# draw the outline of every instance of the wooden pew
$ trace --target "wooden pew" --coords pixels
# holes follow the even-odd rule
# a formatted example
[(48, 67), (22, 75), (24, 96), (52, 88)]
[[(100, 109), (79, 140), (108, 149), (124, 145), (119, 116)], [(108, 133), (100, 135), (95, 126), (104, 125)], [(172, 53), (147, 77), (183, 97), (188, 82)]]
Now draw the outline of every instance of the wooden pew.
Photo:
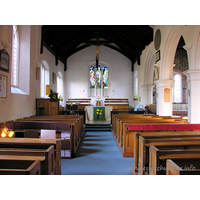
[(148, 157), (148, 148), (150, 148), (150, 145), (153, 145), (157, 147), (161, 147), (186, 146), (196, 146), (200, 144), (200, 138), (193, 137), (187, 138), (188, 137), (182, 138), (171, 138), (153, 139), (146, 140), (141, 136), (139, 136), (139, 163), (138, 174), (141, 175), (145, 174), (145, 172), (143, 169), (145, 168), (146, 160)]
[(0, 148), (0, 158), (1, 160), (1, 156), (7, 156), (7, 158), (11, 157), (10, 159), (14, 157), (14, 159), (18, 158), (18, 160), (25, 160), (28, 156), (28, 160), (32, 159), (41, 161), (41, 174), (44, 175), (54, 175), (54, 146), (52, 145), (45, 149), (32, 149), (14, 148)]
[(69, 98), (67, 102), (66, 100), (66, 107), (68, 103), (69, 104), (77, 104), (78, 110), (80, 110), (84, 111), (85, 110), (85, 106), (91, 106), (91, 102), (90, 104), (91, 98)]
[[(123, 126), (121, 127), (119, 126), (118, 128), (119, 132), (117, 137), (114, 136), (119, 148), (121, 151), (124, 157), (133, 157), (134, 151), (133, 145), (134, 143), (134, 132), (137, 131), (150, 131), (148, 130), (155, 131), (166, 131), (166, 127), (165, 129), (161, 128), (167, 126), (165, 125), (169, 125), (171, 126), (176, 130), (177, 123), (171, 124), (173, 123), (158, 123), (154, 122), (152, 125), (152, 123), (146, 124), (133, 124), (137, 127), (128, 129), (127, 126), (130, 124), (123, 123)], [(155, 126), (159, 128), (156, 130), (151, 129), (152, 126), (154, 129), (154, 125)], [(185, 125), (189, 125), (187, 124), (182, 124)], [(117, 128), (117, 125), (116, 126)]]
[(27, 148), (34, 149), (39, 149), (43, 148), (47, 149), (49, 146), (53, 145), (54, 147), (54, 169), (55, 175), (61, 175), (61, 140), (59, 139), (49, 139), (31, 138), (0, 138), (0, 148), (22, 148), (29, 149)]
[(185, 165), (188, 165), (188, 160), (190, 164), (192, 159), (200, 158), (200, 148), (197, 148), (193, 147), (190, 149), (184, 149), (185, 146), (176, 146), (175, 148), (171, 147), (170, 147), (163, 149), (159, 149), (153, 145), (150, 146), (149, 161), (149, 167), (148, 172), (149, 170), (149, 175), (165, 175), (166, 173), (167, 168), (166, 167), (166, 160), (169, 159), (185, 159)]
[(112, 131), (114, 136), (118, 143), (120, 143), (122, 142), (123, 132), (123, 123), (128, 124), (158, 124), (171, 123), (169, 124), (176, 123), (187, 123), (187, 121), (186, 121), (181, 118), (176, 118), (169, 116), (163, 116), (165, 117), (154, 115), (130, 115), (132, 114), (126, 115), (127, 114), (123, 115), (118, 114), (112, 116)]
[(41, 169), (40, 164), (41, 164), (39, 160), (34, 161), (24, 160), (10, 160), (4, 159), (6, 160), (1, 159), (0, 171), (0, 175), (41, 175)]
[[(167, 159), (166, 164), (166, 175), (200, 175), (200, 159), (171, 159)], [(187, 163), (187, 167), (186, 165)]]
[(123, 134), (124, 136), (123, 129), (123, 123), (128, 124), (132, 123), (137, 124), (175, 124), (180, 123), (178, 124), (183, 124), (186, 122), (182, 121), (177, 121), (174, 119), (163, 119), (157, 118), (153, 118), (151, 119), (141, 119), (129, 120), (131, 119), (125, 120), (117, 120), (116, 123), (116, 132), (115, 136), (118, 143), (121, 143), (122, 142)]
[[(78, 148), (83, 135), (84, 130), (83, 129), (83, 118), (82, 116), (78, 116), (71, 119), (64, 119), (69, 117), (67, 117), (59, 116), (57, 120), (57, 116), (36, 116), (28, 118), (19, 120), (17, 121), (21, 123), (24, 122), (35, 122), (37, 123), (42, 122), (57, 123), (58, 126), (60, 122), (61, 123), (68, 123), (70, 124), (70, 128), (71, 134), (69, 139), (70, 147), (70, 158), (75, 157), (75, 154)], [(59, 138), (60, 138), (62, 130), (57, 130), (58, 139)], [(15, 130), (15, 132), (17, 131), (19, 132), (24, 131), (25, 126), (22, 130)], [(16, 123), (18, 122), (14, 122), (12, 123)], [(39, 129), (38, 131), (40, 131)]]
[(134, 147), (133, 149), (134, 141), (134, 132), (139, 132), (148, 131), (154, 132), (173, 131), (193, 131), (200, 130), (200, 124), (178, 124), (180, 123), (174, 124), (169, 123), (161, 124), (127, 124), (123, 123), (123, 152), (131, 152), (128, 154), (132, 153), (132, 157), (134, 152), (133, 153)]
[(134, 143), (133, 145), (134, 149), (134, 153), (133, 158), (134, 156), (134, 162), (133, 166), (134, 166), (132, 170), (132, 174), (136, 174), (137, 172), (137, 168), (139, 167), (139, 163), (138, 159), (139, 155), (139, 136), (143, 136), (141, 137), (149, 139), (158, 138), (171, 138), (182, 137), (182, 138), (190, 136), (190, 137), (195, 136), (200, 136), (200, 131), (176, 131), (174, 132), (134, 132)]

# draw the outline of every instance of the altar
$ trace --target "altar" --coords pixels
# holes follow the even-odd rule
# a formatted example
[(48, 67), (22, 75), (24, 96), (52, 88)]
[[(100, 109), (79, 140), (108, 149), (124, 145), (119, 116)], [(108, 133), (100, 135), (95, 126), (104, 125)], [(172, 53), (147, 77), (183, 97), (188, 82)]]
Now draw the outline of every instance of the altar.
[(89, 121), (105, 120), (110, 120), (111, 114), (111, 112), (113, 108), (113, 106), (86, 106), (85, 109), (86, 118), (86, 122)]

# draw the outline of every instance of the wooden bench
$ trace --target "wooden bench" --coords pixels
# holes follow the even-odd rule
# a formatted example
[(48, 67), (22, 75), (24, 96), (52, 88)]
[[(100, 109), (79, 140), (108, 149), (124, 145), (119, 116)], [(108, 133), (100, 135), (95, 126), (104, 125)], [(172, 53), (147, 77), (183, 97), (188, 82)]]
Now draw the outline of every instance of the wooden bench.
[(183, 118), (179, 118), (168, 116), (164, 116), (164, 117), (152, 115), (134, 115), (128, 114), (130, 115), (113, 115), (112, 118), (112, 130), (115, 137), (116, 139), (117, 137), (119, 141), (123, 135), (123, 123), (128, 124), (150, 124), (171, 123), (187, 123), (187, 121), (182, 119)]
[(169, 159), (177, 159), (175, 160), (183, 159), (181, 160), (186, 159), (185, 161), (185, 165), (188, 165), (188, 160), (191, 164), (191, 160), (199, 158), (199, 162), (200, 160), (200, 148), (190, 147), (192, 149), (185, 149), (184, 150), (185, 146), (177, 146), (173, 148), (174, 147), (170, 147), (163, 149), (159, 149), (153, 145), (150, 146), (149, 161), (149, 168), (148, 170), (150, 175), (165, 175), (166, 173), (167, 168), (166, 167), (166, 160)]
[(140, 131), (148, 131), (152, 129), (153, 132), (156, 126), (158, 130), (155, 131), (166, 131), (167, 128), (165, 128), (173, 125), (174, 129), (178, 124), (189, 125), (184, 123), (186, 122), (180, 121), (176, 121), (173, 119), (168, 119), (150, 118), (145, 119), (141, 119), (140, 121), (134, 120), (136, 121), (131, 121), (135, 124), (128, 124), (125, 120), (123, 121), (116, 121), (115, 125), (115, 129), (113, 132), (114, 137), (118, 145), (118, 146), (122, 153), (124, 157), (133, 157), (134, 149), (133, 150), (134, 138), (134, 132), (139, 130)]
[(2, 157), (6, 156), (6, 157), (11, 159), (26, 160), (28, 156), (28, 160), (30, 160), (32, 159), (41, 161), (41, 174), (44, 175), (54, 175), (54, 146), (52, 145), (45, 149), (33, 149), (15, 148), (0, 148), (0, 161)]
[[(83, 116), (68, 116), (58, 115), (56, 116), (34, 116), (27, 118), (18, 120), (17, 122), (7, 122), (6, 125), (9, 129), (15, 130), (15, 132), (18, 131), (18, 133), (24, 132), (24, 138), (25, 136), (25, 129), (31, 128), (32, 130), (34, 127), (38, 130), (35, 131), (40, 131), (41, 128), (44, 127), (43, 129), (51, 129), (56, 130), (58, 138), (61, 138), (61, 132), (66, 130), (71, 132), (69, 139), (64, 141), (62, 139), (62, 142), (68, 142), (70, 147), (70, 154), (66, 156), (61, 156), (64, 157), (70, 157), (70, 158), (74, 157), (76, 152), (78, 148), (84, 132), (83, 127), (84, 126), (83, 121)], [(14, 127), (13, 125), (17, 124)], [(35, 123), (36, 124), (38, 125), (36, 127)], [(66, 125), (69, 124), (69, 127)]]
[(124, 111), (129, 111), (129, 102), (127, 98), (105, 98), (104, 105), (107, 106), (113, 106), (113, 111), (119, 111), (117, 110)]
[(133, 166), (132, 174), (136, 174), (138, 166), (139, 166), (138, 158), (139, 156), (139, 136), (143, 136), (141, 137), (150, 139), (155, 138), (171, 138), (182, 137), (182, 138), (190, 136), (200, 136), (200, 131), (175, 131), (173, 132), (134, 132), (134, 143), (133, 145), (134, 149), (134, 153), (133, 158), (134, 156), (134, 162)]
[(49, 139), (31, 138), (0, 138), (0, 148), (15, 148), (34, 149), (45, 149), (49, 148), (49, 146), (53, 145), (54, 147), (54, 169), (55, 175), (61, 175), (61, 140), (59, 139)]
[(91, 98), (68, 98), (68, 101), (66, 101), (66, 105), (69, 104), (73, 103), (71, 104), (77, 104), (78, 110), (83, 111), (85, 110), (85, 106), (91, 106)]
[(199, 138), (195, 137), (185, 138), (170, 138), (156, 139), (152, 139), (146, 140), (141, 136), (139, 136), (139, 161), (138, 174), (141, 175), (145, 174), (145, 172), (143, 169), (145, 168), (145, 164), (147, 163), (146, 159), (148, 159), (148, 149), (149, 149), (151, 145), (153, 145), (157, 147), (167, 147), (184, 146), (184, 147), (191, 146), (198, 146), (200, 143), (200, 136)]
[(10, 160), (4, 159), (6, 160), (1, 159), (0, 171), (0, 175), (41, 175), (41, 166), (40, 168), (41, 162), (38, 160), (34, 161), (24, 160)]
[(132, 152), (132, 157), (134, 153), (134, 132), (139, 132), (148, 131), (153, 132), (174, 131), (187, 131), (200, 130), (200, 124), (181, 124), (177, 123), (173, 124), (169, 123), (163, 124), (127, 124), (123, 123), (123, 152), (129, 152), (129, 154), (130, 156)]
[(200, 159), (167, 159), (166, 164), (166, 175), (200, 175)]

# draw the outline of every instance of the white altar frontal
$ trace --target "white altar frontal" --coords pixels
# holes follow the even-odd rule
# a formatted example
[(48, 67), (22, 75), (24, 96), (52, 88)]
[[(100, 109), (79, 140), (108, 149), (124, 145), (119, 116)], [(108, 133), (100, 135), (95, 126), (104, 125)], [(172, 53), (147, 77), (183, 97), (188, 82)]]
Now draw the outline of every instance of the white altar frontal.
[[(86, 123), (89, 122), (93, 121), (94, 120), (93, 117), (93, 108), (97, 106), (87, 106), (86, 105), (85, 110)], [(113, 106), (102, 106), (105, 107), (105, 121), (106, 121), (110, 122), (111, 114), (111, 112), (113, 108)]]

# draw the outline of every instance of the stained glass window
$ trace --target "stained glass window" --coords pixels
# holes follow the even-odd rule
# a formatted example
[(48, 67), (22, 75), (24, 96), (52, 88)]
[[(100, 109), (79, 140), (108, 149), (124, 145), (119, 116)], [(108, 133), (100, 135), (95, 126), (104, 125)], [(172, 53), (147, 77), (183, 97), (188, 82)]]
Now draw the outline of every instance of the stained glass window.
[(98, 67), (92, 66), (90, 66), (89, 78), (90, 82), (90, 89), (94, 89), (96, 85), (96, 89), (101, 89), (102, 86), (104, 90), (105, 89), (109, 88), (108, 87), (108, 67), (106, 66), (99, 65)]
[(105, 66), (103, 68), (103, 88), (108, 88), (108, 68), (109, 67)]
[(96, 87), (97, 89), (101, 89), (102, 75), (102, 68), (100, 64), (97, 69), (96, 67)]
[(90, 88), (95, 88), (95, 68), (96, 67), (92, 66), (90, 68)]

